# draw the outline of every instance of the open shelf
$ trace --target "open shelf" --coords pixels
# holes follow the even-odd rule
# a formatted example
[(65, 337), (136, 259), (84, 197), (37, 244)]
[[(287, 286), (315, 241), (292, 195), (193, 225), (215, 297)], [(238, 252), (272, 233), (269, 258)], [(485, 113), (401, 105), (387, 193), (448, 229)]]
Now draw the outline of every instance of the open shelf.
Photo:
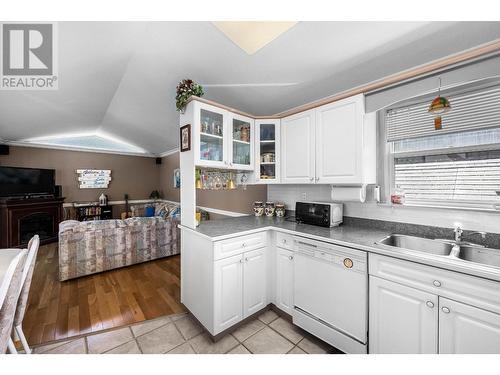
[(206, 136), (211, 138), (222, 139), (223, 137), (218, 135), (212, 134), (201, 132), (200, 133), (201, 136)]
[(250, 145), (250, 142), (243, 141), (235, 139), (233, 139), (233, 142), (239, 143), (241, 144)]

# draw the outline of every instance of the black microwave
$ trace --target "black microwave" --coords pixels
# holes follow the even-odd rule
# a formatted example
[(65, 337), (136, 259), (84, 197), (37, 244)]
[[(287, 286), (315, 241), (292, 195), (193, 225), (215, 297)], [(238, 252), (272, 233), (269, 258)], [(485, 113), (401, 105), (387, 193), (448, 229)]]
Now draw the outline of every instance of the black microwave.
[(343, 203), (315, 202), (296, 202), (295, 209), (295, 218), (296, 222), (326, 227), (331, 227), (340, 225), (343, 220)]

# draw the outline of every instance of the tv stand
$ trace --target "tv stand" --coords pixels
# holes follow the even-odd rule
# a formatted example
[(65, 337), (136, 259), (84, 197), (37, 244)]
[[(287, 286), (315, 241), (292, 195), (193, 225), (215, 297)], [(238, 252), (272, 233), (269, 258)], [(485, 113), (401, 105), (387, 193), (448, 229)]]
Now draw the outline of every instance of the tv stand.
[(14, 197), (0, 198), (0, 248), (25, 247), (30, 238), (37, 233), (40, 236), (41, 244), (45, 244), (58, 241), (58, 230), (59, 224), (63, 219), (63, 205), (65, 197), (58, 197), (48, 196), (46, 197)]

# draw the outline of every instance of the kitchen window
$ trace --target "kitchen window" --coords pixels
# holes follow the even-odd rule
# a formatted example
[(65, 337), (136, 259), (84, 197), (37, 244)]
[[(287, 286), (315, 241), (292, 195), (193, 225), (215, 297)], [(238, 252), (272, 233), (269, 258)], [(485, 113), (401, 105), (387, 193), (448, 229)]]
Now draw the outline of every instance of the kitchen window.
[(392, 175), (391, 181), (392, 191), (405, 192), (405, 204), (412, 205), (441, 206), (465, 208), (500, 209), (500, 153), (500, 85), (447, 96), (453, 109), (442, 116), (442, 130), (434, 130), (433, 116), (427, 112), (429, 100), (402, 107), (386, 110), (387, 140), (389, 144)]

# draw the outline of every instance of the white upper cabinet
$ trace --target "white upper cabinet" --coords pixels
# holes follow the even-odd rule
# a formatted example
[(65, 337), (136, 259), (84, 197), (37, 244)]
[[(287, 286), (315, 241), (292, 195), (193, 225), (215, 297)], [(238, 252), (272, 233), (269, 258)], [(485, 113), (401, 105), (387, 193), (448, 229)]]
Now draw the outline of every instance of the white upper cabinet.
[(320, 107), (316, 109), (316, 173), (315, 182), (320, 183), (363, 183), (364, 122), (364, 95), (358, 95), (354, 97), (345, 99)]
[(246, 170), (254, 170), (254, 120), (208, 104), (194, 100), (188, 106), (185, 117), (187, 121), (192, 117), (192, 133), (194, 152), (194, 162), (196, 166), (225, 169)]
[(254, 162), (254, 123), (253, 119), (229, 112), (230, 120), (229, 118), (230, 137), (229, 168), (231, 169), (246, 170), (253, 170)]
[(270, 120), (255, 120), (255, 183), (267, 184), (274, 183), (279, 183), (281, 180), (280, 176), (281, 174), (280, 162), (281, 146), (280, 141), (281, 137), (280, 130), (280, 119), (272, 119)]
[(310, 110), (281, 119), (281, 183), (313, 183), (315, 176), (315, 110)]
[(439, 352), (446, 354), (500, 354), (500, 315), (465, 304), (444, 298), (439, 297)]
[(376, 123), (374, 114), (365, 114), (364, 105), (364, 95), (360, 94), (282, 119), (282, 182), (287, 183), (359, 184), (376, 183)]

